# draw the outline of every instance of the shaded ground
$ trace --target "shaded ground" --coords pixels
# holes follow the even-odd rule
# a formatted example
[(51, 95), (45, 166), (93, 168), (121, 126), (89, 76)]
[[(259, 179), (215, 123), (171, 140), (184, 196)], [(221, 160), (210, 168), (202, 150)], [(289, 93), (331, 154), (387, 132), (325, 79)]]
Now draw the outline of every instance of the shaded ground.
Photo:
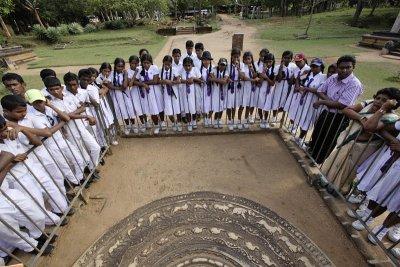
[(279, 138), (273, 133), (267, 134), (245, 134), (210, 136), (153, 138), (141, 139), (123, 139), (118, 147), (114, 148), (114, 154), (108, 158), (106, 168), (102, 168), (102, 180), (92, 186), (89, 192), (91, 197), (104, 197), (105, 199), (91, 199), (89, 205), (82, 207), (74, 216), (70, 224), (64, 229), (53, 255), (42, 260), (41, 266), (69, 266), (95, 241), (110, 227), (139, 207), (159, 198), (196, 191), (211, 191), (244, 197), (257, 202), (271, 209), (302, 231), (322, 249), (337, 266), (361, 266), (366, 265), (358, 251), (345, 234), (342, 227), (330, 213), (315, 190), (306, 184), (304, 174)]

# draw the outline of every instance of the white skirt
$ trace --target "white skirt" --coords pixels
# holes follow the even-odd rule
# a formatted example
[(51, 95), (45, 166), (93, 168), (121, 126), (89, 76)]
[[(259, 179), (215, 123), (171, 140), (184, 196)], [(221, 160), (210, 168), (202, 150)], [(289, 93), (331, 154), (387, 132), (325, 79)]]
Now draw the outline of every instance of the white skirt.
[(264, 109), (265, 104), (267, 95), (266, 95), (268, 84), (267, 86), (267, 82), (262, 82), (261, 86), (258, 88), (258, 92), (256, 101), (256, 105), (255, 106), (260, 109)]
[(203, 113), (203, 95), (202, 84), (195, 84), (195, 96), (196, 112), (200, 114)]
[(299, 93), (295, 93), (294, 90), (294, 86), (292, 86), (291, 90), (287, 99), (286, 100), (284, 108), (284, 111), (288, 112), (288, 116), (290, 120), (295, 120), (295, 118), (299, 112), (299, 104), (301, 96), (301, 94)]
[(378, 203), (380, 206), (385, 207), (391, 212), (398, 212), (400, 209), (400, 178), (399, 180), (400, 172), (400, 160), (397, 160), (391, 167), (388, 171), (383, 178), (381, 178), (377, 184), (367, 193), (368, 198)]
[(105, 125), (108, 129), (114, 122), (114, 118), (110, 104), (108, 101), (109, 100), (105, 97), (101, 97), (100, 100), (100, 104), (101, 114), (103, 117)]
[(143, 106), (139, 90), (139, 88), (135, 86), (129, 89), (130, 97), (132, 102), (133, 108), (135, 112), (136, 116), (141, 116), (149, 109), (145, 109), (145, 107)]
[(273, 91), (272, 110), (277, 110), (284, 107), (285, 102), (286, 102), (289, 86), (288, 82), (285, 80), (283, 80), (275, 85), (275, 89)]
[(233, 82), (233, 90), (230, 89), (228, 85), (226, 92), (225, 104), (225, 108), (229, 109), (236, 108), (237, 106), (237, 86), (238, 82)]
[(163, 95), (164, 91), (161, 87), (160, 85), (150, 85), (150, 89), (151, 88), (154, 90), (155, 94), (156, 104), (157, 102), (157, 108), (159, 113), (163, 111), (164, 111), (164, 99)]
[(299, 103), (298, 107), (298, 111), (295, 118), (295, 124), (300, 126), (302, 130), (307, 131), (311, 128), (312, 128), (314, 124), (316, 121), (316, 119), (322, 111), (322, 107), (316, 109), (312, 106), (318, 99), (318, 97), (314, 94), (310, 93), (306, 93), (306, 94), (303, 99), (302, 103), (300, 103), (302, 98), (302, 95), (300, 95), (298, 103)]
[(244, 81), (246, 82), (242, 82), (242, 89), (240, 90), (243, 90), (242, 101), (241, 106), (244, 107), (249, 107), (254, 103), (250, 103), (253, 101), (254, 97), (254, 92), (252, 92), (252, 88), (251, 83), (250, 81)]
[(179, 85), (180, 107), (181, 113), (185, 113), (185, 114), (189, 113), (193, 115), (194, 114), (196, 113), (195, 92), (194, 89), (194, 87), (191, 87), (190, 93), (187, 93), (186, 88), (186, 84), (183, 84)]
[(217, 84), (212, 83), (212, 100), (211, 98), (212, 103), (212, 111), (215, 112), (220, 112), (224, 110), (224, 102), (226, 94), (224, 85), (222, 88)]
[(208, 113), (212, 111), (212, 85), (211, 86), (211, 91), (209, 92), (208, 93), (208, 88), (206, 83), (202, 83), (199, 89), (201, 91), (202, 95), (201, 101), (203, 101), (200, 103), (201, 107), (201, 109), (200, 107), (202, 113)]
[(124, 119), (124, 120), (128, 119), (135, 118), (134, 110), (132, 105), (132, 101), (131, 101), (129, 92), (128, 90), (124, 91), (118, 90), (110, 90), (110, 95), (113, 102), (116, 115), (119, 120)]
[(356, 188), (360, 191), (367, 192), (373, 188), (377, 183), (377, 182), (382, 175), (381, 168), (390, 157), (391, 155), (391, 150), (386, 145), (378, 150), (374, 153), (358, 167), (357, 172), (357, 179), (359, 183)]
[(263, 82), (263, 86), (265, 87), (265, 95), (264, 104), (262, 108), (265, 111), (271, 111), (273, 106), (274, 94), (275, 90), (275, 86), (270, 86), (265, 83), (265, 86)]
[(179, 85), (175, 85), (177, 86), (172, 86), (173, 94), (171, 95), (168, 94), (166, 87), (164, 89), (164, 111), (167, 116), (171, 116), (180, 114), (181, 112), (180, 108), (179, 93)]

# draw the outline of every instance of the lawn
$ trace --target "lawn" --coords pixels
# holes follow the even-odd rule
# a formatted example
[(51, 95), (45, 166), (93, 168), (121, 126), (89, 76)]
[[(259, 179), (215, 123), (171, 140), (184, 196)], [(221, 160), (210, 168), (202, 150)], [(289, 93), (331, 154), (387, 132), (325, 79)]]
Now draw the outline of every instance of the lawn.
[[(166, 38), (155, 33), (155, 28), (150, 26), (139, 27), (121, 30), (104, 30), (97, 32), (78, 35), (74, 36), (70, 36), (64, 41), (68, 44), (65, 49), (56, 50), (53, 45), (46, 45), (40, 42), (34, 49), (34, 50), (39, 59), (28, 64), (29, 68), (37, 68), (82, 65), (98, 65), (105, 61), (111, 62), (117, 57), (122, 57), (126, 60), (129, 56), (138, 54), (139, 49), (146, 48), (155, 56), (165, 43)], [(23, 43), (29, 42), (32, 43), (34, 41), (32, 36), (26, 36), (17, 38), (13, 41), (17, 43), (19, 41)]]
[[(308, 24), (309, 16), (297, 17), (286, 17), (288, 18), (275, 17), (262, 20), (247, 20), (246, 22), (255, 26), (258, 28), (259, 41), (279, 58), (281, 54), (284, 50), (291, 50), (295, 52), (304, 52), (308, 58), (317, 57), (321, 57), (325, 59), (327, 63), (333, 63), (340, 56), (344, 54), (351, 54), (357, 56), (359, 53), (372, 51), (370, 49), (357, 46), (363, 34), (381, 30), (390, 30), (391, 25), (400, 10), (393, 8), (381, 8), (376, 10), (374, 17), (368, 17), (370, 9), (365, 9), (362, 14), (361, 20), (365, 27), (361, 28), (348, 26), (354, 13), (354, 9), (350, 9), (340, 10), (328, 13), (314, 14), (311, 26), (308, 34), (311, 39), (305, 40), (296, 39), (297, 34), (303, 34)], [(358, 61), (355, 73), (363, 83), (365, 87), (364, 99), (372, 96), (375, 91), (380, 88), (390, 86), (400, 87), (400, 83), (396, 81), (392, 78), (398, 75), (400, 68), (399, 62), (387, 63), (380, 62), (380, 58), (377, 57), (376, 62), (368, 62)]]

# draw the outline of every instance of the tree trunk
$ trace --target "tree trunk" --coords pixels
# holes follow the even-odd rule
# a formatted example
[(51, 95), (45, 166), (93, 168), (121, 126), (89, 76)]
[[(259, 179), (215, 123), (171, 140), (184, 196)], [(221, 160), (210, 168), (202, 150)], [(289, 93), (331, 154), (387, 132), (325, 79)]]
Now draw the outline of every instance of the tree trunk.
[(357, 26), (357, 24), (359, 20), (360, 16), (364, 6), (363, 5), (363, 0), (358, 0), (355, 13), (354, 14), (353, 19), (351, 24), (353, 25), (351, 26)]
[(400, 31), (400, 11), (394, 23), (390, 32), (395, 33), (399, 33)]
[(1, 27), (2, 27), (7, 38), (10, 38), (11, 37), (11, 33), (9, 31), (4, 21), (3, 20), (1, 15), (0, 17), (0, 21)]
[(372, 3), (372, 9), (369, 15), (369, 16), (373, 16), (375, 10), (379, 4), (379, 0), (373, 0)]
[(36, 19), (40, 26), (45, 27), (41, 19), (37, 8), (34, 8), (34, 14)]
[(308, 35), (308, 32), (311, 25), (313, 13), (314, 11), (314, 4), (315, 0), (312, 0), (311, 4), (311, 8), (309, 21), (305, 32), (305, 35)]

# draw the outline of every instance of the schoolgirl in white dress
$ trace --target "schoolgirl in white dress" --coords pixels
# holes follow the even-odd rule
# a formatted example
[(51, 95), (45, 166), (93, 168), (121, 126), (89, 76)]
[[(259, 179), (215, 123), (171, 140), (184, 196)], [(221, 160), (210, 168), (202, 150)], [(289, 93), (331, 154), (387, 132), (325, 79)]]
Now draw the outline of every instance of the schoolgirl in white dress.
[(124, 130), (125, 134), (129, 134), (132, 129), (134, 128), (135, 120), (134, 121), (135, 115), (134, 110), (132, 105), (132, 101), (130, 98), (129, 90), (124, 82), (128, 79), (127, 75), (127, 71), (125, 69), (125, 61), (121, 58), (116, 58), (114, 62), (114, 70), (110, 73), (110, 77), (111, 83), (109, 83), (110, 95), (114, 106), (116, 117), (117, 115), (118, 120), (123, 120), (125, 124), (125, 128)]
[(237, 48), (233, 48), (231, 52), (231, 58), (229, 66), (229, 82), (227, 92), (226, 103), (228, 122), (228, 129), (231, 131), (238, 127), (236, 123), (235, 124), (235, 119), (236, 109), (242, 105), (243, 94), (243, 90), (241, 80), (240, 81), (241, 72), (244, 68), (244, 64), (240, 60), (241, 55), (241, 51)]
[(181, 113), (179, 100), (179, 91), (178, 87), (179, 79), (179, 74), (176, 69), (173, 68), (172, 65), (173, 60), (171, 56), (167, 55), (163, 58), (163, 64), (160, 75), (160, 82), (163, 93), (164, 99), (164, 112), (169, 118), (173, 124), (172, 129), (175, 131), (181, 131), (182, 129), (180, 125), (180, 113)]
[(272, 98), (275, 81), (274, 67), (275, 63), (275, 58), (273, 54), (267, 53), (263, 60), (263, 64), (260, 69), (260, 79), (262, 79), (261, 88), (260, 86), (257, 104), (258, 111), (260, 119), (260, 128), (265, 129), (270, 127), (267, 121), (269, 113), (271, 109), (272, 102)]
[(295, 115), (294, 122), (295, 128), (300, 127), (300, 132), (299, 139), (302, 140), (306, 135), (308, 131), (314, 124), (316, 119), (321, 111), (322, 108), (316, 109), (313, 108), (313, 104), (318, 100), (317, 91), (320, 86), (326, 81), (326, 76), (327, 75), (323, 74), (324, 69), (324, 65), (322, 60), (318, 58), (311, 60), (311, 70), (306, 77), (301, 83), (299, 89), (300, 93), (300, 97), (298, 99), (298, 109)]
[(303, 82), (310, 70), (310, 68), (307, 63), (305, 56), (301, 53), (295, 55), (294, 59), (295, 61), (296, 67), (293, 71), (294, 84), (289, 88), (290, 91), (285, 103), (284, 111), (288, 113), (288, 117), (290, 121), (289, 131), (295, 132), (298, 129), (294, 125), (294, 120), (297, 115), (298, 111), (299, 103), (301, 96), (300, 92), (298, 92), (298, 87)]
[(195, 90), (195, 83), (202, 83), (202, 80), (200, 79), (200, 75), (197, 70), (193, 67), (193, 61), (190, 57), (186, 57), (183, 61), (183, 68), (180, 74), (181, 82), (179, 90), (181, 108), (181, 112), (186, 114), (187, 121), (188, 121), (187, 125), (187, 129), (190, 133), (193, 129), (195, 124), (196, 126), (195, 117), (193, 121), (193, 118), (196, 113)]
[(211, 124), (211, 119), (213, 111), (212, 106), (212, 84), (211, 80), (212, 74), (212, 68), (213, 70), (212, 61), (213, 59), (209, 51), (204, 51), (202, 57), (202, 64), (199, 70), (200, 74), (200, 78), (203, 82), (199, 85), (199, 89), (202, 95), (202, 99), (201, 108), (204, 119), (204, 127), (208, 128)]
[[(159, 85), (159, 70), (157, 66), (152, 64), (152, 57), (148, 54), (144, 54), (141, 58), (141, 66), (137, 74), (136, 78), (137, 84), (140, 88), (139, 89), (140, 96), (143, 100), (147, 102), (148, 109), (147, 111), (147, 115), (151, 115), (152, 120), (154, 124), (154, 134), (158, 134), (160, 130), (159, 123), (159, 118), (161, 110), (160, 109), (163, 105), (159, 102), (163, 102), (163, 96), (162, 98), (161, 88)], [(163, 120), (163, 118), (160, 119)]]
[(275, 89), (273, 90), (272, 107), (273, 113), (273, 117), (271, 121), (272, 123), (276, 123), (278, 121), (277, 116), (278, 112), (283, 108), (287, 98), (289, 90), (290, 85), (292, 84), (293, 72), (293, 68), (291, 68), (290, 64), (293, 58), (293, 53), (290, 51), (285, 51), (282, 55), (281, 63), (275, 67), (274, 74), (275, 72)]
[(212, 85), (212, 109), (214, 112), (214, 120), (213, 124), (214, 128), (223, 128), (222, 115), (225, 108), (225, 103), (227, 94), (227, 90), (229, 77), (229, 72), (227, 67), (228, 63), (225, 58), (221, 58), (219, 61), (217, 66), (212, 69), (212, 79), (211, 77)]
[(243, 89), (243, 93), (241, 106), (238, 113), (239, 119), (240, 121), (244, 107), (246, 107), (244, 121), (239, 122), (238, 128), (241, 129), (243, 128), (248, 129), (249, 127), (249, 119), (250, 109), (255, 107), (256, 102), (257, 90), (257, 84), (259, 81), (258, 74), (258, 70), (254, 62), (253, 56), (251, 52), (245, 52), (243, 55), (243, 62), (242, 77), (241, 77)]

